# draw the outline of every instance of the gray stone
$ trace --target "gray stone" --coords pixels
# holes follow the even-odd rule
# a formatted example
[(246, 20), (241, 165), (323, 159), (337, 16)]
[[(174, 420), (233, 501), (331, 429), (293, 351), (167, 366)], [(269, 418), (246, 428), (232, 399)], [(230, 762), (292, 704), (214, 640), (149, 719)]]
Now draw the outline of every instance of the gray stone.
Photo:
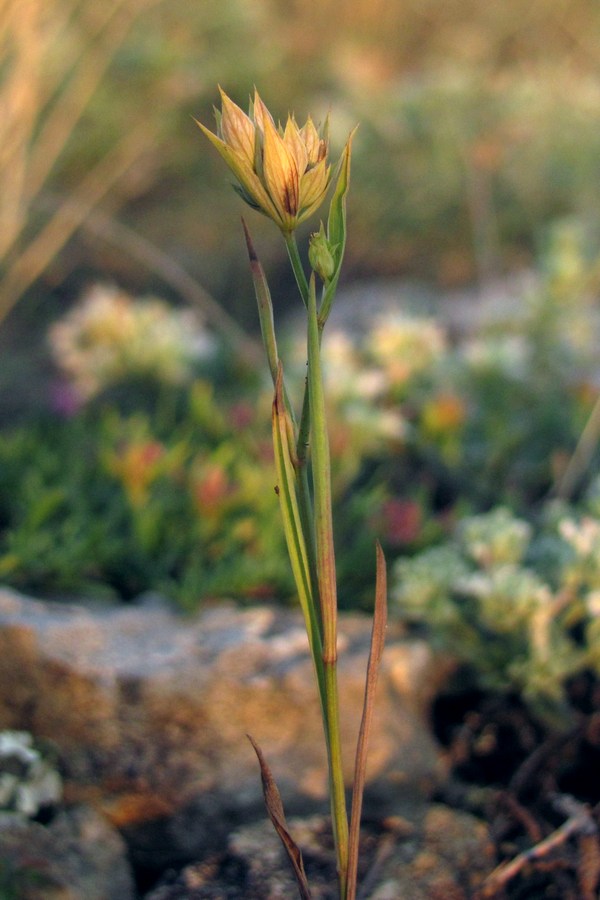
[(46, 826), (14, 813), (0, 813), (0, 897), (22, 900), (132, 900), (135, 896), (132, 874), (126, 858), (126, 846), (118, 832), (98, 813), (87, 807), (77, 807), (61, 812)]
[[(475, 895), (495, 865), (495, 849), (486, 825), (471, 815), (423, 801), (410, 809), (410, 818), (390, 817), (363, 829), (359, 867), (359, 896), (373, 900), (467, 900)], [(286, 900), (298, 894), (289, 863), (270, 822), (264, 819), (235, 831), (229, 838), (225, 852), (188, 866), (148, 894), (145, 900), (209, 900), (217, 897), (221, 900)], [(334, 900), (338, 896), (334, 855), (327, 818), (314, 816), (310, 818), (289, 820), (290, 831), (301, 850), (313, 900)]]
[[(188, 619), (160, 607), (89, 608), (40, 602), (0, 589), (0, 727), (25, 729), (56, 744), (61, 758), (67, 802), (93, 802), (127, 838), (136, 863), (157, 868), (175, 861), (192, 860), (209, 848), (222, 848), (229, 832), (240, 823), (264, 814), (256, 759), (245, 734), (250, 733), (261, 746), (277, 780), (290, 814), (327, 809), (325, 756), (318, 704), (302, 621), (298, 612), (264, 607), (240, 610), (229, 604), (209, 608)], [(382, 666), (370, 756), (365, 811), (392, 812), (427, 792), (440, 773), (440, 756), (427, 726), (428, 705), (448, 674), (448, 662), (437, 659), (423, 642), (407, 641), (391, 628)], [(345, 616), (340, 619), (340, 684), (344, 754), (348, 782), (352, 776), (354, 748), (361, 710), (370, 628), (367, 617)]]

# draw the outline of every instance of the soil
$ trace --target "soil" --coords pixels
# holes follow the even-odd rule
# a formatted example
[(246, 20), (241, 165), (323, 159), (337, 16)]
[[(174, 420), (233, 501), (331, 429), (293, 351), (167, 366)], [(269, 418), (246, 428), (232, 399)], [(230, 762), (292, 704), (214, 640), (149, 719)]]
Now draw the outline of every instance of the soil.
[[(478, 865), (489, 872), (489, 861), (470, 854), (473, 878), (463, 878), (457, 897), (484, 900), (599, 900), (600, 888), (600, 682), (589, 674), (573, 680), (568, 687), (568, 705), (562, 719), (534, 714), (519, 696), (494, 695), (480, 691), (452, 689), (437, 698), (432, 711), (432, 726), (447, 758), (449, 775), (432, 800), (432, 809), (451, 809), (487, 825), (497, 868), (482, 882), (476, 871)], [(273, 865), (268, 823), (246, 832), (236, 852), (223, 852), (163, 879), (161, 888), (148, 895), (153, 900), (188, 900), (214, 897), (215, 884), (219, 885), (218, 897), (240, 900), (240, 884), (246, 884), (243, 896), (249, 900), (297, 896), (285, 864), (282, 870)], [(315, 900), (334, 900), (335, 874), (328, 819), (317, 817), (313, 821), (295, 822), (292, 830), (299, 833), (309, 883)], [(398, 830), (400, 821), (387, 820), (363, 822), (361, 866), (362, 899), (372, 895), (363, 887), (377, 884), (390, 854), (400, 861), (406, 853), (413, 835)], [(447, 898), (443, 888), (419, 896)], [(250, 873), (242, 859), (252, 859)], [(442, 843), (453, 843), (448, 832)]]
[(487, 821), (496, 849), (498, 867), (479, 892), (475, 900), (524, 900), (528, 898), (555, 898), (559, 900), (596, 900), (600, 892), (600, 682), (590, 675), (582, 675), (568, 686), (569, 709), (562, 722), (550, 722), (533, 714), (518, 697), (500, 697), (478, 692), (454, 693), (439, 697), (434, 708), (434, 729), (448, 756), (450, 776), (436, 799), (471, 812)]

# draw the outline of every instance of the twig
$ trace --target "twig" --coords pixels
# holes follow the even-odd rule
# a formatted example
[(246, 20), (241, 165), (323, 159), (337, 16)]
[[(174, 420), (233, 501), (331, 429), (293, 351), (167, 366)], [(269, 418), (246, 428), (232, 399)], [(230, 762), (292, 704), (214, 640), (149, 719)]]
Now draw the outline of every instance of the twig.
[(501, 797), (502, 802), (504, 803), (508, 811), (516, 821), (520, 823), (528, 834), (531, 841), (537, 843), (543, 840), (543, 836), (541, 828), (533, 815), (519, 802), (515, 796), (509, 793), (504, 793)]
[(554, 850), (566, 843), (569, 838), (575, 835), (583, 835), (588, 836), (597, 834), (597, 827), (592, 817), (590, 808), (586, 805), (580, 803), (569, 797), (559, 797), (559, 801), (562, 808), (569, 812), (569, 818), (557, 829), (533, 847), (497, 867), (488, 877), (480, 890), (479, 895), (480, 900), (487, 898), (493, 898), (509, 881), (520, 873), (524, 867), (530, 863), (543, 859)]
[(508, 791), (518, 797), (521, 793), (538, 768), (544, 763), (548, 756), (572, 740), (580, 732), (580, 727), (578, 726), (565, 733), (551, 736), (536, 747), (525, 759), (513, 775), (508, 786)]
[[(124, 42), (136, 19), (163, 0), (108, 0), (96, 8), (78, 0), (30, 0), (26, 3), (15, 0), (4, 0), (0, 5), (0, 56), (4, 50), (7, 60), (0, 89), (3, 113), (0, 129), (0, 174), (3, 180), (3, 194), (0, 198), (0, 261), (4, 270), (0, 287), (0, 323), (22, 295), (35, 281), (85, 218), (84, 206), (91, 210), (152, 144), (156, 129), (150, 127), (144, 118), (107, 152), (73, 191), (77, 197), (79, 214), (66, 200), (56, 211), (52, 218), (31, 236), (31, 212), (34, 202), (81, 119), (118, 49)], [(54, 49), (58, 42), (62, 51), (57, 56)]]

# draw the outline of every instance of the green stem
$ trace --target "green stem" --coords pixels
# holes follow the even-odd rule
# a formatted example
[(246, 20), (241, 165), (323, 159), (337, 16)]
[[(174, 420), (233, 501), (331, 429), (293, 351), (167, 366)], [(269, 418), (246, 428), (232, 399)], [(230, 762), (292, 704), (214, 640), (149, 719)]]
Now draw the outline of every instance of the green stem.
[(338, 875), (341, 900), (345, 900), (347, 887), (348, 867), (349, 831), (343, 772), (339, 720), (339, 703), (337, 679), (337, 660), (324, 663), (324, 670), (326, 701), (327, 748), (328, 758), (331, 806)]
[(311, 417), (312, 449), (312, 463), (317, 551), (317, 569), (322, 606), (324, 649), (325, 659), (335, 659), (337, 636), (337, 594), (331, 496), (331, 479), (329, 447), (320, 356), (320, 331), (317, 315), (316, 300), (313, 277), (310, 285), (308, 315), (308, 386)]
[(312, 571), (297, 490), (298, 472), (293, 463), (292, 456), (293, 449), (290, 443), (291, 422), (283, 396), (283, 381), (281, 364), (279, 364), (273, 408), (273, 442), (278, 480), (278, 488), (284, 531), (294, 578), (297, 588), (301, 607), (304, 615), (311, 653), (315, 667), (324, 719), (326, 715), (326, 692), (322, 654), (322, 637), (318, 611), (316, 607)]
[[(292, 457), (296, 484), (297, 504), (307, 551), (312, 594), (317, 603), (318, 591), (316, 575), (315, 548), (312, 505), (308, 476), (307, 455), (310, 427), (310, 417), (308, 399), (308, 392), (306, 386), (300, 425), (298, 430), (292, 405), (282, 375), (282, 407), (288, 414), (294, 434), (294, 444), (295, 457)], [(257, 303), (263, 341), (274, 386), (277, 387), (280, 360), (279, 358), (274, 324), (272, 300), (267, 280), (257, 255), (249, 231), (243, 218), (242, 220)], [(297, 245), (293, 242), (297, 254)]]
[(310, 407), (308, 385), (308, 379), (305, 380), (303, 401), (300, 420), (296, 450), (298, 460), (302, 462), (307, 460), (308, 450), (310, 439)]
[(322, 623), (323, 645), (323, 660), (325, 672), (326, 712), (325, 724), (328, 755), (332, 818), (340, 887), (340, 897), (345, 899), (348, 868), (348, 820), (343, 777), (337, 681), (337, 594), (332, 516), (330, 460), (320, 356), (320, 329), (318, 319), (314, 275), (310, 282), (308, 301), (308, 384), (312, 439), (312, 463), (314, 498), (317, 574)]
[(301, 260), (294, 232), (290, 233), (284, 233), (285, 242), (290, 260), (298, 287), (304, 303), (308, 308), (309, 287)]
[(316, 562), (316, 555), (313, 508), (309, 482), (308, 451), (310, 440), (310, 408), (308, 386), (306, 381), (296, 445), (297, 471), (299, 507), (303, 523), (305, 539), (307, 543), (313, 596), (318, 604), (319, 595)]

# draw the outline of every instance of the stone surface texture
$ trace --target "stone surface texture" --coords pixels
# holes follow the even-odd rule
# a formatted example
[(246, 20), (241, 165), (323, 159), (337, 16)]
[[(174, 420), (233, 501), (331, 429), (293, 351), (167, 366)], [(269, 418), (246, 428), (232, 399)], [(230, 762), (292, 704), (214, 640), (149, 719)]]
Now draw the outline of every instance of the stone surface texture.
[[(135, 864), (156, 868), (198, 858), (199, 851), (225, 846), (229, 832), (264, 813), (256, 760), (245, 734), (250, 733), (261, 746), (279, 784), (289, 814), (326, 810), (326, 773), (320, 717), (302, 620), (297, 612), (265, 607), (241, 610), (229, 604), (207, 608), (194, 618), (184, 618), (159, 605), (105, 608), (38, 602), (6, 589), (0, 591), (0, 728), (24, 729), (55, 744), (60, 758), (67, 803), (86, 802), (98, 809), (126, 836)], [(448, 663), (435, 658), (423, 642), (408, 641), (390, 629), (382, 666), (370, 757), (365, 811), (385, 816), (425, 794), (440, 774), (440, 757), (427, 725), (428, 705), (449, 673)], [(364, 617), (343, 617), (340, 622), (340, 674), (344, 749), (349, 781), (361, 708), (371, 623)]]
[(0, 897), (15, 900), (135, 900), (134, 879), (126, 855), (127, 849), (124, 840), (102, 815), (87, 807), (78, 806), (60, 812), (47, 826), (27, 819), (15, 813), (0, 813)]
[[(470, 900), (494, 866), (495, 850), (486, 825), (469, 814), (423, 803), (419, 809), (413, 807), (410, 819), (392, 817), (379, 823), (377, 832), (364, 828), (359, 876), (359, 896), (375, 900)], [(151, 891), (144, 900), (209, 900), (217, 897), (221, 900), (287, 900), (298, 895), (289, 864), (270, 823), (263, 821), (240, 828), (230, 836), (225, 853), (188, 866)], [(306, 819), (289, 821), (290, 831), (301, 848), (313, 900), (336, 900), (337, 896), (334, 855), (327, 821), (318, 815)]]

